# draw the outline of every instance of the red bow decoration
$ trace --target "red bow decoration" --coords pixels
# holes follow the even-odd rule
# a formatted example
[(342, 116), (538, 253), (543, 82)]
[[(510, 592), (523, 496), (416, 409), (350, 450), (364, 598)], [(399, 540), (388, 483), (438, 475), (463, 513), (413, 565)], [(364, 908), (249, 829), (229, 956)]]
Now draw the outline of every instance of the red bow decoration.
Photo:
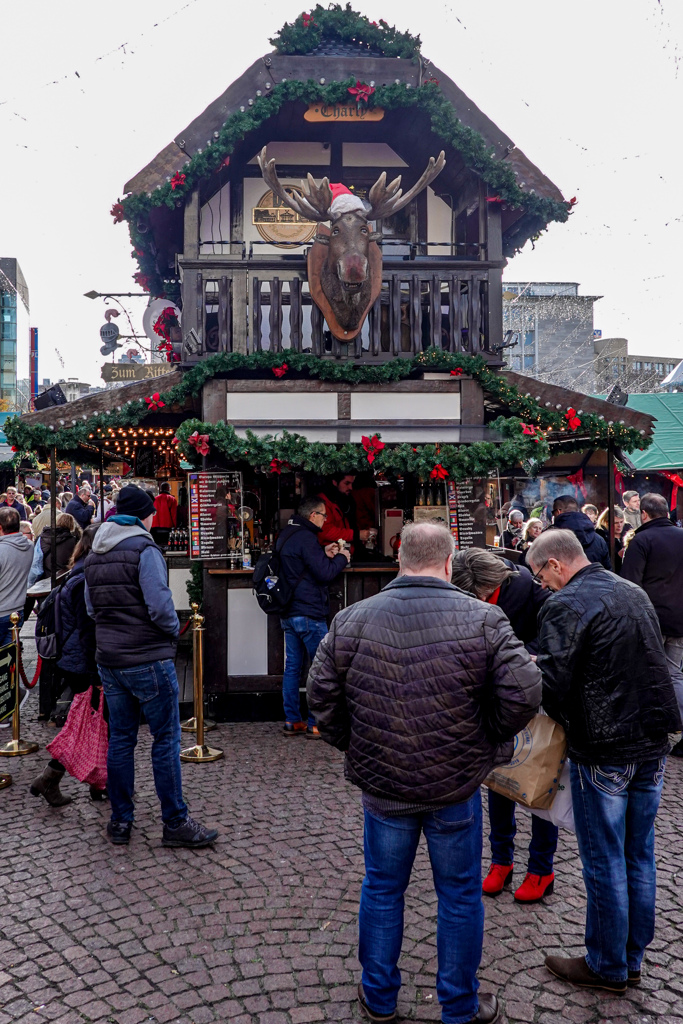
[(122, 222), (125, 218), (125, 212), (122, 203), (118, 202), (112, 206), (110, 213), (114, 219), (114, 224)]
[(171, 443), (175, 445), (178, 445), (180, 442), (179, 438), (176, 436), (175, 435), (172, 439)]
[(145, 291), (150, 291), (150, 280), (148, 275), (146, 275), (142, 272), (138, 272), (133, 275), (133, 280)]
[(683, 486), (683, 480), (680, 475), (669, 471), (662, 471), (658, 474), (672, 482), (672, 490), (670, 504), (671, 511), (675, 511), (677, 507), (678, 491), (679, 487)]
[(429, 84), (433, 84), (436, 86), (440, 85), (439, 84), (439, 79), (433, 76), (431, 76), (425, 79), (424, 78), (423, 84), (425, 85)]
[(486, 201), (488, 202), (486, 203), (504, 203), (505, 201), (502, 197), (496, 196), (492, 197), (487, 197)]
[(372, 464), (376, 456), (386, 445), (379, 439), (377, 433), (371, 437), (366, 436), (362, 436), (361, 440), (362, 446), (367, 454), (368, 463)]
[(567, 203), (566, 205), (568, 206), (570, 210), (578, 203), (578, 201), (577, 197), (572, 197)]
[(572, 431), (576, 431), (582, 424), (582, 422), (574, 408), (569, 408), (565, 414), (565, 419), (567, 420), (568, 424)]
[(464, 372), (462, 368), (455, 368), (450, 371), (450, 375), (456, 377), (460, 377), (462, 376)]
[(172, 190), (184, 185), (186, 181), (186, 175), (178, 171), (171, 180), (170, 182)]
[(279, 367), (273, 367), (272, 371), (277, 378), (281, 378), (285, 375), (288, 370), (288, 366), (285, 362)]
[(566, 477), (567, 481), (574, 486), (577, 497), (580, 490), (584, 501), (586, 500), (587, 496), (584, 484), (584, 473), (583, 469), (579, 469), (577, 472)]
[(144, 401), (146, 402), (148, 407), (148, 411), (153, 411), (161, 408), (165, 406), (165, 403), (160, 399), (160, 395), (158, 392), (148, 397), (145, 397)]
[(531, 435), (536, 443), (539, 443), (539, 439), (536, 435), (536, 429), (533, 424), (529, 424), (521, 423), (523, 430), (523, 434), (527, 435)]
[(209, 451), (209, 434), (200, 434), (196, 431), (188, 437), (188, 443), (195, 448), (198, 453), (204, 456), (208, 455)]
[(302, 13), (303, 27), (307, 28), (312, 25), (317, 26), (313, 19), (312, 15), (308, 13)]
[(349, 87), (348, 92), (355, 97), (357, 103), (363, 102), (367, 103), (370, 95), (374, 93), (375, 88), (357, 80), (355, 87)]
[(166, 355), (167, 362), (173, 362), (173, 355), (172, 346), (170, 342), (163, 342), (158, 345), (158, 350)]
[(437, 479), (442, 480), (448, 477), (449, 475), (448, 471), (439, 463), (434, 466), (429, 476), (433, 479)]
[(16, 446), (12, 446), (11, 449), (14, 453), (15, 452), (18, 450)]
[(283, 467), (287, 469), (291, 468), (289, 463), (285, 461), (279, 459), (275, 457), (271, 461), (269, 468), (272, 473), (280, 475)]

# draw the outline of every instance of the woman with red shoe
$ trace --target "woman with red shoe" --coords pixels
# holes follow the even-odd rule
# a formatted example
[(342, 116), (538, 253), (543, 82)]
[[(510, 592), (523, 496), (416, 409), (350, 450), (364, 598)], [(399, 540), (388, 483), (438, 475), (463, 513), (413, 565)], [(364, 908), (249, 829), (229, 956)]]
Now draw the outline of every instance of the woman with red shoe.
[[(483, 601), (497, 605), (508, 616), (514, 633), (531, 654), (535, 654), (538, 631), (537, 619), (540, 608), (551, 593), (541, 588), (525, 566), (517, 566), (485, 549), (471, 548), (459, 552), (454, 556), (452, 581), (455, 585)], [(516, 827), (515, 802), (489, 789), (488, 796), (492, 864), (482, 886), (483, 894), (494, 898), (512, 883)], [(559, 829), (550, 822), (535, 816), (532, 811), (532, 833), (525, 879), (513, 895), (516, 902), (523, 903), (536, 903), (553, 892), (554, 884), (553, 862), (558, 840)]]

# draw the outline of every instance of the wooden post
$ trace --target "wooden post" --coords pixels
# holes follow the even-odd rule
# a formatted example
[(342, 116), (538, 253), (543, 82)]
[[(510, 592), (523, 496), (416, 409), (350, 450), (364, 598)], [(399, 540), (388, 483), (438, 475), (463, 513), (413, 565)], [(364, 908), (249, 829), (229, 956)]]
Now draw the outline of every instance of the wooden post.
[(614, 515), (615, 504), (616, 500), (614, 478), (614, 453), (612, 437), (608, 435), (607, 460), (607, 471), (608, 479), (607, 483), (608, 503), (609, 550), (612, 567), (616, 570)]
[(100, 498), (100, 523), (104, 522), (104, 478), (103, 448), (100, 444), (99, 453), (99, 476)]
[(51, 588), (56, 587), (57, 567), (56, 521), (57, 520), (56, 499), (56, 483), (57, 479), (56, 468), (56, 445), (50, 448), (50, 479), (51, 501), (50, 528), (51, 526)]

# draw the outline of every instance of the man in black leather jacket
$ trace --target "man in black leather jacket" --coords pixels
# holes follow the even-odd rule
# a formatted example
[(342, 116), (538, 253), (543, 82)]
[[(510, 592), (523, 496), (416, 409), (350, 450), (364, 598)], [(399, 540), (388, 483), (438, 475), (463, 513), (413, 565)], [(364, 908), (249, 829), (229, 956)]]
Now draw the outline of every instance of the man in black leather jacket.
[(534, 716), (540, 695), (540, 675), (502, 610), (471, 597), (451, 584), (453, 540), (447, 527), (424, 523), (404, 526), (399, 557), (401, 573), (380, 594), (339, 611), (319, 648), (308, 681), (309, 707), (313, 710), (322, 738), (346, 753), (346, 777), (363, 791), (366, 875), (362, 888), (359, 917), (359, 958), (363, 968), (359, 999), (361, 1011), (373, 1021), (394, 1021), (400, 981), (398, 966), (403, 930), (403, 901), (422, 830), (425, 834), (439, 898), (437, 992), (445, 1024), (467, 1021), (490, 1024), (499, 1016), (496, 996), (479, 994), (476, 974), (481, 958), (483, 926), (481, 891), (482, 818), (480, 786), (495, 765), (511, 761), (514, 735)]
[(576, 831), (587, 892), (586, 958), (547, 957), (546, 965), (554, 975), (577, 986), (619, 992), (639, 983), (643, 954), (655, 935), (655, 896), (654, 823), (660, 800), (666, 756), (670, 748), (669, 734), (681, 729), (681, 721), (663, 649), (658, 620), (648, 596), (638, 587), (588, 560), (578, 539), (568, 530), (550, 530), (540, 536), (529, 549), (528, 562), (543, 586), (555, 592), (540, 611), (537, 665), (543, 674), (543, 708), (567, 730)]
[(570, 495), (560, 495), (553, 500), (553, 528), (569, 530), (577, 537), (589, 562), (600, 563), (607, 569), (612, 569), (608, 546), (605, 540), (596, 531), (595, 525), (587, 515), (579, 510), (577, 501)]

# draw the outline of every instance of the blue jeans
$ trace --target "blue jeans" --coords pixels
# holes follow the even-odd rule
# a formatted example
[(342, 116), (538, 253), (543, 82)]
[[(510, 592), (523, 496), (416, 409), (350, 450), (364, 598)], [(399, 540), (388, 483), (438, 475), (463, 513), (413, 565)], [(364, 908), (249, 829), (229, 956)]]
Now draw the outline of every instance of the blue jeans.
[(626, 980), (628, 970), (639, 971), (645, 950), (654, 937), (655, 921), (656, 874), (654, 851), (654, 823), (660, 800), (664, 776), (665, 758), (639, 763), (595, 766), (571, 763), (571, 784), (577, 839), (587, 894), (586, 943), (586, 962), (590, 968), (604, 978), (619, 981)]
[(161, 805), (163, 823), (174, 829), (188, 818), (188, 810), (182, 795), (181, 767), (179, 758), (181, 734), (179, 718), (178, 685), (173, 661), (169, 659), (116, 670), (99, 664), (98, 668), (109, 709), (108, 790), (111, 803), (111, 821), (130, 822), (134, 821), (134, 756), (142, 707), (153, 738), (152, 763), (155, 786)]
[[(306, 652), (313, 661), (319, 644), (328, 631), (326, 621), (302, 616), (293, 616), (281, 619), (281, 624), (285, 637), (285, 668), (282, 684), (284, 711), (286, 722), (301, 722), (300, 693), (301, 676)], [(309, 712), (308, 725), (315, 725), (315, 718)]]
[[(492, 863), (505, 866), (512, 865), (514, 860), (514, 841), (516, 833), (515, 802), (489, 789), (488, 793), (489, 813), (491, 831), (489, 836), (492, 854)], [(553, 872), (553, 859), (557, 848), (559, 831), (554, 824), (531, 813), (532, 836), (529, 846), (529, 857), (527, 871), (532, 874), (547, 876)]]
[(404, 899), (421, 833), (425, 834), (438, 901), (437, 926), (438, 967), (436, 985), (443, 1021), (454, 1024), (470, 1021), (478, 1011), (478, 982), (476, 976), (482, 953), (484, 914), (481, 890), (482, 820), (481, 796), (478, 790), (469, 800), (429, 813), (381, 818), (365, 810), (364, 850), (366, 875), (362, 885), (359, 915), (359, 959), (363, 969), (362, 984), (368, 1005), (376, 1014), (390, 1014), (395, 1010), (402, 977), (397, 966), (402, 946)]
[[(6, 646), (12, 642), (12, 626), (10, 620), (10, 616), (9, 614), (5, 616), (0, 616), (0, 647)], [(23, 611), (19, 611), (19, 621), (17, 624), (18, 629), (21, 629), (24, 620)]]

